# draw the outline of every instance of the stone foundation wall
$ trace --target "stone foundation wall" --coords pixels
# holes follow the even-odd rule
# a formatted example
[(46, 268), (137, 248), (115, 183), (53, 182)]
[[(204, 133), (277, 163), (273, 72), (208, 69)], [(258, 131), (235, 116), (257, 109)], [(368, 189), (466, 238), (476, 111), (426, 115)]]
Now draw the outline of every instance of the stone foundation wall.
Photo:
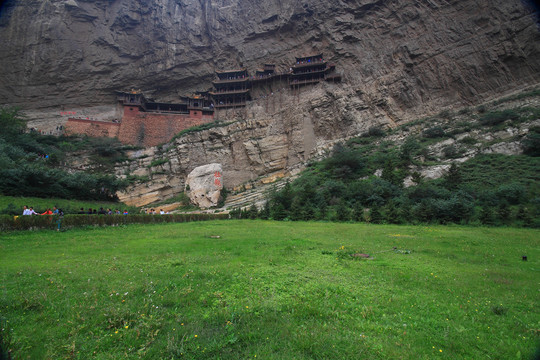
[(94, 120), (78, 119), (69, 118), (65, 126), (65, 134), (69, 135), (76, 134), (83, 134), (94, 137), (116, 137), (119, 135), (120, 123), (107, 122)]
[(129, 106), (125, 106), (121, 125), (118, 137), (122, 143), (143, 146), (147, 147), (154, 146), (167, 142), (176, 134), (181, 131), (190, 127), (196, 126), (213, 121), (213, 117), (208, 115), (203, 115), (199, 112), (193, 116), (186, 114), (150, 113), (140, 111), (138, 107)]

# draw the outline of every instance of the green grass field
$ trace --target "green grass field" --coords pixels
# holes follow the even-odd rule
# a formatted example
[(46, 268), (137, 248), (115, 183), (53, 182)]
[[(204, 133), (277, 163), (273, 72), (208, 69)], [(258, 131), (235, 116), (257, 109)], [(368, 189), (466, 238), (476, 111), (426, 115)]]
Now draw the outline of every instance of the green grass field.
[[(52, 231), (3, 233), (0, 237), (0, 315), (4, 321), (3, 336), (9, 344), (14, 359), (440, 359), (530, 359), (539, 344), (540, 315), (539, 286), (540, 231), (530, 229), (422, 226), (397, 226), (353, 224), (255, 221), (214, 221), (176, 224), (80, 229), (57, 233)], [(370, 253), (371, 259), (352, 258), (349, 253)]]

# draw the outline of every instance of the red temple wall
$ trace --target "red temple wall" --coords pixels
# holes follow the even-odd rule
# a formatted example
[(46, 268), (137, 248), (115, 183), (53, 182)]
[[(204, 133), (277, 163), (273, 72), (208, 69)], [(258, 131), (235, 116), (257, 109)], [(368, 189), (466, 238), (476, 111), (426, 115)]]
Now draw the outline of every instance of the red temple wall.
[(80, 119), (69, 118), (65, 126), (65, 131), (66, 135), (79, 134), (84, 134), (88, 136), (97, 137), (117, 137), (119, 133), (120, 125), (119, 123), (108, 122), (92, 120)]
[(116, 123), (92, 120), (78, 119), (69, 118), (65, 126), (65, 134), (84, 134), (95, 137), (118, 137), (119, 141), (126, 144), (145, 146), (155, 146), (171, 140), (174, 135), (181, 131), (190, 127), (196, 126), (213, 121), (213, 115), (203, 115), (202, 111), (198, 110), (191, 110), (189, 114), (175, 114), (144, 112), (140, 110), (138, 106), (124, 106), (124, 112), (121, 123)]
[(122, 120), (118, 137), (121, 142), (127, 144), (147, 146), (155, 146), (167, 142), (176, 134), (181, 131), (190, 127), (196, 126), (213, 121), (213, 116), (207, 115), (202, 115), (202, 112), (196, 111), (196, 115), (192, 110), (191, 114), (173, 114), (144, 112), (140, 111), (138, 107), (128, 106), (124, 106), (124, 114)]

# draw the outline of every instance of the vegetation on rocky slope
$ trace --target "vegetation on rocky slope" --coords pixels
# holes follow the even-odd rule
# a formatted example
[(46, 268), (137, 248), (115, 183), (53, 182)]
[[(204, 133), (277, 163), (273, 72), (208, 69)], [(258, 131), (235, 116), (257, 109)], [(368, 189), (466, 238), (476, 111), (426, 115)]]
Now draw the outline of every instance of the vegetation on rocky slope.
[[(377, 223), (477, 223), (496, 225), (540, 226), (538, 219), (540, 207), (540, 128), (537, 123), (540, 116), (540, 108), (526, 106), (509, 109), (487, 111), (483, 106), (475, 110), (465, 109), (459, 115), (446, 112), (434, 117), (407, 124), (386, 133), (383, 129), (373, 128), (363, 136), (335, 146), (329, 157), (320, 162), (310, 164), (300, 177), (280, 190), (270, 193), (265, 208), (258, 212), (254, 207), (246, 211), (233, 210), (235, 217), (255, 217), (296, 220), (310, 220), (363, 221)], [(434, 179), (430, 171), (440, 173)]]
[[(112, 139), (95, 138), (61, 137), (42, 135), (32, 132), (27, 132), (25, 122), (16, 109), (0, 108), (0, 125), (2, 129), (0, 136), (0, 194), (15, 196), (28, 196), (88, 200), (106, 200), (110, 201), (116, 199), (116, 191), (125, 187), (126, 183), (106, 173), (121, 154), (121, 147)], [(64, 169), (64, 163), (68, 155), (75, 152), (83, 152), (89, 156), (93, 165), (87, 171), (69, 172)]]

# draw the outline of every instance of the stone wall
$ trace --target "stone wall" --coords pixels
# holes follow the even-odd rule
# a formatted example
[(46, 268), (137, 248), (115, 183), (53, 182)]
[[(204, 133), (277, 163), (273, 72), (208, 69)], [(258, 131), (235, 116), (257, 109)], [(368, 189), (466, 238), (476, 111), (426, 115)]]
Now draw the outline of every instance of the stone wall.
[(147, 147), (154, 146), (167, 142), (177, 133), (190, 127), (196, 126), (213, 121), (213, 117), (209, 115), (202, 115), (200, 111), (192, 111), (192, 114), (153, 113), (140, 111), (139, 107), (129, 106), (125, 106), (119, 133), (118, 138), (122, 143), (143, 146)]
[(119, 135), (120, 123), (107, 122), (103, 121), (80, 119), (69, 118), (65, 126), (65, 132), (67, 135), (78, 134), (83, 134), (88, 136), (97, 137), (116, 137)]
[(103, 121), (69, 118), (65, 125), (65, 132), (67, 135), (82, 134), (94, 137), (117, 137), (122, 143), (127, 144), (145, 146), (155, 146), (169, 141), (177, 133), (190, 127), (196, 126), (213, 121), (213, 116), (204, 114), (198, 110), (191, 110), (189, 114), (156, 113), (142, 112), (138, 107), (130, 106), (125, 106), (122, 121), (118, 123)]

